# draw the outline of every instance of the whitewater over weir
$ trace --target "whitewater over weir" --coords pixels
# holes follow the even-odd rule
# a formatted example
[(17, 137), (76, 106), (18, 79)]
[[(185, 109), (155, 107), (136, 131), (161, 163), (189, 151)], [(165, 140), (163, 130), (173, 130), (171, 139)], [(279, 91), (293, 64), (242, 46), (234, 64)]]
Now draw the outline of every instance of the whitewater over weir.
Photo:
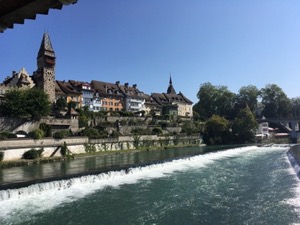
[[(143, 186), (135, 191), (137, 200), (130, 204), (138, 204), (139, 200), (147, 195), (153, 196), (145, 201), (141, 201), (141, 207), (145, 204), (150, 204), (154, 211), (149, 212), (152, 216), (147, 216), (139, 212), (140, 216), (136, 218), (128, 213), (128, 220), (135, 218), (135, 221), (123, 221), (124, 224), (176, 224), (166, 219), (168, 214), (177, 209), (179, 202), (173, 205), (172, 198), (181, 198), (185, 196), (182, 201), (192, 201), (187, 203), (190, 208), (190, 214), (186, 224), (199, 224), (199, 220), (205, 220), (206, 224), (210, 224), (199, 204), (205, 204), (206, 213), (213, 213), (221, 210), (230, 213), (230, 209), (240, 204), (239, 208), (245, 207), (245, 203), (238, 202), (245, 196), (239, 195), (235, 196), (237, 189), (247, 189), (247, 193), (256, 187), (246, 187), (243, 180), (251, 179), (251, 173), (257, 173), (252, 166), (247, 167), (247, 162), (262, 156), (267, 153), (279, 155), (279, 161), (273, 161), (272, 164), (276, 164), (274, 171), (270, 171), (272, 176), (271, 181), (277, 184), (266, 184), (270, 195), (280, 195), (271, 188), (278, 186), (277, 174), (288, 173), (288, 181), (282, 181), (283, 183), (291, 182), (290, 187), (291, 195), (276, 203), (286, 205), (292, 208), (296, 214), (288, 217), (299, 217), (299, 203), (300, 189), (298, 179), (288, 161), (286, 155), (289, 146), (278, 146), (274, 145), (269, 147), (259, 147), (253, 146), (233, 149), (178, 159), (168, 162), (123, 170), (85, 176), (63, 180), (34, 184), (27, 187), (0, 191), (0, 221), (4, 221), (4, 224), (32, 224), (37, 224), (44, 214), (58, 209), (75, 211), (73, 207), (79, 202), (94, 209), (101, 206), (103, 213), (113, 202), (104, 208), (103, 201), (96, 203), (97, 207), (89, 205), (98, 198), (105, 198), (107, 202), (111, 199), (118, 199), (118, 205), (125, 201), (131, 201), (128, 196), (123, 196), (121, 192), (129, 192), (137, 186)], [(155, 199), (155, 194), (159, 194), (164, 189), (169, 189), (162, 196), (167, 199), (165, 203)], [(99, 224), (112, 224), (111, 217), (106, 214), (100, 217), (108, 221)], [(156, 207), (166, 210), (165, 215), (157, 215)], [(202, 192), (212, 196), (204, 201)], [(244, 220), (244, 224), (253, 224), (251, 218)], [(265, 191), (265, 186), (258, 189), (263, 195)], [(271, 201), (266, 207), (277, 207)], [(246, 198), (247, 204), (256, 204)], [(217, 223), (220, 212), (215, 217)], [(89, 220), (89, 224), (97, 224), (95, 219), (95, 223)], [(73, 221), (69, 221), (69, 224), (78, 224)], [(236, 161), (239, 168), (235, 165), (231, 168)], [(247, 159), (241, 159), (247, 154)], [(284, 169), (279, 165), (284, 163)], [(184, 182), (180, 179), (186, 179), (190, 178)], [(229, 198), (230, 203), (224, 201)], [(229, 205), (236, 201), (236, 205)], [(260, 207), (258, 204), (251, 207)], [(241, 181), (240, 185), (235, 179)], [(93, 217), (94, 214), (85, 216)], [(156, 186), (156, 182), (162, 183)], [(224, 192), (224, 196), (218, 196)], [(205, 173), (201, 170), (210, 171)], [(237, 174), (230, 178), (233, 173)], [(132, 187), (128, 190), (123, 188)], [(262, 197), (258, 196), (260, 202)], [(106, 196), (101, 196), (107, 192)], [(48, 219), (48, 224), (52, 224)], [(53, 220), (53, 224), (58, 222)], [(211, 206), (214, 210), (210, 211)], [(170, 205), (167, 207), (163, 204)]]

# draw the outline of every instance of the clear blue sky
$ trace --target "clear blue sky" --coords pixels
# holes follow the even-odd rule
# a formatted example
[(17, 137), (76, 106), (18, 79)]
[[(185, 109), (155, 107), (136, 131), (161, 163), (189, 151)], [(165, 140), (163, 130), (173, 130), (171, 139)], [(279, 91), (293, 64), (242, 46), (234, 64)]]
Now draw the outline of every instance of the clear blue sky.
[(277, 84), (290, 98), (300, 96), (300, 1), (296, 0), (283, 1), (279, 0), (187, 0), (79, 0), (77, 4), (66, 6), (61, 10), (50, 10), (49, 15), (38, 15), (36, 20), (26, 20), (25, 25), (15, 25), (14, 29), (9, 29), (0, 35), (0, 82), (14, 70), (19, 71), (23, 66), (31, 75), (36, 69), (36, 58), (44, 30), (49, 33), (57, 57), (56, 74), (56, 80), (67, 80), (71, 79), (86, 81), (97, 80), (111, 82), (119, 81), (122, 83), (137, 84), (139, 89), (149, 94), (153, 92), (166, 92), (171, 72), (175, 90), (184, 94), (195, 103), (198, 101), (196, 95), (201, 84), (209, 81), (214, 85), (226, 85), (230, 91), (237, 93), (240, 87), (251, 84), (261, 88), (268, 84)]

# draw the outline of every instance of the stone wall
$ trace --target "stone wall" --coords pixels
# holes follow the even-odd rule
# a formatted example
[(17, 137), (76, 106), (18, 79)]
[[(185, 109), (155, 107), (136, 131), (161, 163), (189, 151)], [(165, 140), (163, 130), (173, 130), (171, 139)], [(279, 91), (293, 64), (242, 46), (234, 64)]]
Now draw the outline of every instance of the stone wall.
[(76, 154), (86, 153), (89, 146), (92, 146), (96, 152), (103, 151), (119, 151), (139, 148), (162, 147), (176, 145), (195, 145), (200, 144), (199, 136), (180, 137), (166, 136), (147, 135), (145, 136), (140, 136), (136, 137), (130, 136), (121, 136), (118, 138), (96, 139), (89, 140), (88, 138), (82, 137), (59, 139), (47, 138), (38, 140), (28, 139), (22, 139), (6, 140), (0, 141), (0, 151), (4, 152), (4, 157), (3, 161), (8, 161), (21, 159), (23, 154), (27, 151), (33, 148), (37, 149), (44, 148), (43, 157), (57, 156), (61, 156), (59, 149), (65, 142), (67, 146), (71, 153)]
[(28, 133), (33, 130), (39, 128), (40, 123), (45, 123), (53, 126), (57, 129), (65, 129), (67, 126), (67, 129), (71, 129), (73, 131), (78, 131), (79, 128), (77, 119), (66, 119), (46, 118), (42, 119), (39, 121), (27, 121), (23, 119), (9, 118), (0, 117), (0, 132), (3, 131), (12, 131), (10, 132), (24, 131)]
[(22, 119), (20, 119), (8, 118), (4, 117), (0, 117), (0, 131), (12, 131), (21, 125), (26, 121)]

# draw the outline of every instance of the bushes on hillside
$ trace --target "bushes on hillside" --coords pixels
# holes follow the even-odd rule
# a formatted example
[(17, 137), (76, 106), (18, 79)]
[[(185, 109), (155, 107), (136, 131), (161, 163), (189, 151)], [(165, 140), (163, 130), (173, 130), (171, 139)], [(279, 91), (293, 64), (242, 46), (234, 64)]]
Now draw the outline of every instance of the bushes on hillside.
[(43, 148), (42, 148), (38, 150), (34, 149), (31, 149), (25, 152), (24, 153), (22, 157), (24, 159), (34, 159), (41, 158), (42, 156), (42, 154), (44, 150)]
[(131, 133), (134, 135), (151, 135), (152, 133), (149, 129), (137, 128), (133, 129), (132, 129)]
[(53, 137), (56, 139), (63, 139), (63, 138), (71, 136), (71, 131), (69, 130), (62, 130), (55, 132), (53, 135)]
[(44, 136), (47, 137), (51, 137), (52, 135), (52, 130), (51, 126), (45, 123), (41, 123), (39, 126), (39, 130), (40, 129), (44, 132)]
[(159, 135), (163, 133), (163, 131), (160, 127), (156, 127), (152, 129), (152, 134), (157, 135)]
[(11, 138), (17, 138), (16, 134), (12, 133), (8, 131), (4, 131), (0, 133), (0, 140), (3, 140)]
[(29, 137), (33, 138), (34, 139), (42, 139), (44, 136), (44, 131), (40, 129), (36, 129), (30, 132), (29, 133)]

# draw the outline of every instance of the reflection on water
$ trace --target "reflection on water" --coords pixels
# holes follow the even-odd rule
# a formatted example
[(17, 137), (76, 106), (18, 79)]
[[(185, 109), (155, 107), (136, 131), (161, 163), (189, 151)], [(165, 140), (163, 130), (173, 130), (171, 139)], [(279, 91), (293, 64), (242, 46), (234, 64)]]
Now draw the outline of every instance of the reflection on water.
[(64, 178), (83, 174), (96, 173), (109, 170), (116, 170), (131, 166), (142, 165), (159, 162), (173, 158), (196, 155), (214, 150), (224, 149), (224, 146), (214, 147), (215, 148), (202, 146), (203, 147), (195, 147), (181, 148), (157, 150), (153, 151), (129, 152), (117, 152), (112, 154), (91, 156), (87, 157), (82, 157), (71, 160), (41, 164), (37, 164), (19, 167), (5, 168), (0, 170), (0, 190), (6, 189), (10, 187), (18, 187), (32, 183), (37, 182), (48, 181), (56, 179), (62, 179)]

